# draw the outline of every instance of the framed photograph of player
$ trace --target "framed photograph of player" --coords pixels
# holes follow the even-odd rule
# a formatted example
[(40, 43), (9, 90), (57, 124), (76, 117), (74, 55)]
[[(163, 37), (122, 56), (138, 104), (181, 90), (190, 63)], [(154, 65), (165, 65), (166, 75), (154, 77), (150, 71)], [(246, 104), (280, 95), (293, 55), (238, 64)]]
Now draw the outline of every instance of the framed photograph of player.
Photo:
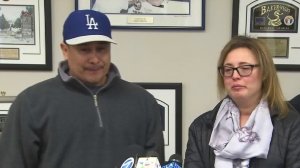
[(52, 62), (51, 17), (51, 0), (0, 0), (0, 70), (52, 70)]
[(165, 159), (169, 159), (170, 156), (174, 154), (178, 154), (182, 155), (182, 117), (182, 83), (136, 83), (144, 88), (154, 96), (160, 106), (160, 112), (162, 119), (162, 123), (164, 131), (163, 130), (165, 145)]
[(2, 132), (7, 119), (8, 113), (8, 111), (15, 98), (15, 96), (0, 96), (0, 137), (1, 139), (1, 134)]
[(111, 22), (113, 28), (120, 28), (124, 29), (129, 28), (157, 29), (186, 29), (205, 30), (205, 0), (75, 0), (75, 9), (91, 9), (99, 11), (106, 14), (109, 18)]
[(300, 0), (233, 0), (232, 25), (232, 36), (240, 35), (244, 35), (260, 39), (265, 42), (269, 49), (273, 57), (273, 60), (276, 66), (277, 70), (284, 71), (300, 71), (300, 43), (299, 24), (300, 20), (299, 14)]

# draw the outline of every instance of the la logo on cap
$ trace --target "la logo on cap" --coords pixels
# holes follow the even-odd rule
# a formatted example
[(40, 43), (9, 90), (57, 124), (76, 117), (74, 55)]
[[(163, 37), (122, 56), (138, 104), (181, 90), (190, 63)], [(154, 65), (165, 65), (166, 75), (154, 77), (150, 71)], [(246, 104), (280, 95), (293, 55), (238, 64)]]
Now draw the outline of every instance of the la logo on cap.
[[(91, 19), (89, 14), (87, 14), (85, 15), (87, 20), (87, 24), (86, 24), (88, 27), (88, 29), (98, 29), (98, 24), (92, 16)], [(95, 28), (92, 28), (93, 27)]]
[(112, 43), (116, 44), (115, 43), (111, 37), (111, 25), (108, 17), (104, 14), (100, 12), (92, 10), (75, 10), (68, 16), (64, 24), (63, 31), (63, 38), (65, 43), (71, 45), (76, 45), (91, 42), (100, 41)]

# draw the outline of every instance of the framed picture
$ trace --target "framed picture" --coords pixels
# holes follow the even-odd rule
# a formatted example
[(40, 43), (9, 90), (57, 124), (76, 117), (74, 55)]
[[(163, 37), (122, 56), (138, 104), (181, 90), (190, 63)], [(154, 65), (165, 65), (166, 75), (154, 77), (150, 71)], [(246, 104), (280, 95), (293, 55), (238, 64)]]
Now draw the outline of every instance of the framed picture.
[(0, 136), (1, 138), (1, 134), (7, 119), (8, 113), (8, 111), (11, 105), (15, 98), (14, 96), (0, 96)]
[(265, 42), (269, 49), (273, 57), (273, 60), (276, 66), (277, 70), (288, 71), (300, 71), (300, 42), (299, 25), (300, 19), (299, 14), (300, 0), (246, 0), (233, 0), (232, 25), (232, 36), (240, 35), (244, 35), (258, 38)]
[(111, 22), (113, 28), (147, 28), (156, 29), (154, 28), (163, 29), (188, 29), (205, 30), (205, 0), (75, 0), (75, 9), (91, 9), (99, 11), (106, 14), (109, 18)]
[(182, 83), (136, 83), (144, 88), (154, 96), (161, 108), (161, 114), (163, 122), (164, 132), (163, 130), (165, 145), (165, 159), (168, 160), (170, 156), (174, 154), (178, 154), (182, 155), (182, 117)]
[(51, 23), (51, 0), (7, 0), (3, 1), (0, 1), (0, 70), (52, 70), (52, 56)]

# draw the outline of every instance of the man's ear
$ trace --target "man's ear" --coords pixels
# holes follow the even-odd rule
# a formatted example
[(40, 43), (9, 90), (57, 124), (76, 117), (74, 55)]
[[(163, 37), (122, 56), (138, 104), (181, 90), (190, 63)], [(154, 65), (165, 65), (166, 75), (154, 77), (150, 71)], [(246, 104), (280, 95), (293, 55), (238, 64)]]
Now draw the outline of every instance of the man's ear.
[(68, 45), (62, 42), (60, 45), (61, 50), (63, 55), (65, 59), (68, 59), (68, 49), (69, 51)]

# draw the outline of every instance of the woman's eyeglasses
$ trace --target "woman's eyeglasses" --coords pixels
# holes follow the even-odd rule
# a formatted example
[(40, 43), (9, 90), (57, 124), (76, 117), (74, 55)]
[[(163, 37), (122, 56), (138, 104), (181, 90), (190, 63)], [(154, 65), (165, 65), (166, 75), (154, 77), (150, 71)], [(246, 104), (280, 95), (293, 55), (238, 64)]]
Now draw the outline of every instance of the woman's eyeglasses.
[(246, 77), (251, 75), (254, 67), (259, 67), (259, 64), (249, 64), (245, 65), (242, 65), (235, 68), (233, 67), (228, 66), (224, 66), (218, 67), (219, 73), (222, 75), (220, 76), (227, 77), (232, 77), (235, 70), (236, 70), (241, 77)]

